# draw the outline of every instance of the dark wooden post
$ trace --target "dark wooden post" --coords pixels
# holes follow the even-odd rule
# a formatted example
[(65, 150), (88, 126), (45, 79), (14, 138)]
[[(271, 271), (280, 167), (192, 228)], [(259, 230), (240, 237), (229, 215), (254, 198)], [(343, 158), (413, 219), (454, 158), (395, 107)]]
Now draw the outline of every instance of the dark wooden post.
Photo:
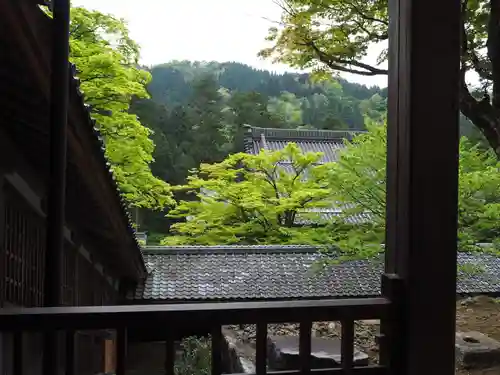
[(127, 360), (128, 338), (128, 333), (126, 327), (119, 327), (117, 330), (117, 341), (116, 364), (116, 375), (125, 375), (126, 373)]
[[(3, 275), (5, 271), (5, 266), (6, 258), (4, 246), (4, 238), (6, 230), (5, 225), (5, 201), (6, 201), (4, 188), (5, 180), (4, 176), (2, 175), (2, 171), (0, 168), (0, 271)], [(6, 297), (6, 286), (5, 277), (0, 277), (0, 308), (5, 306), (4, 305)]]
[[(51, 0), (53, 14), (52, 27), (51, 95), (50, 100), (50, 171), (48, 187), (47, 243), (45, 263), (44, 306), (58, 306), (61, 302), (61, 291), (62, 253), (64, 246), (65, 203), (66, 181), (67, 118), (68, 108), (69, 74), (69, 35), (70, 7), (69, 0)], [(48, 375), (56, 375), (59, 371), (58, 340), (57, 332), (51, 332), (45, 335), (43, 374)]]
[(175, 373), (175, 365), (176, 353), (175, 342), (171, 331), (167, 335), (165, 343), (165, 375), (174, 375)]
[(75, 331), (71, 330), (67, 330), (65, 333), (65, 375), (75, 375)]
[(403, 348), (405, 355), (400, 368), (394, 373), (403, 374), (454, 375), (455, 351), (454, 347), (455, 323), (457, 219), (458, 150), (458, 109), (460, 42), (460, 0), (427, 1), (423, 0), (389, 0), (390, 21), (388, 142), (386, 272), (398, 274), (403, 280)]

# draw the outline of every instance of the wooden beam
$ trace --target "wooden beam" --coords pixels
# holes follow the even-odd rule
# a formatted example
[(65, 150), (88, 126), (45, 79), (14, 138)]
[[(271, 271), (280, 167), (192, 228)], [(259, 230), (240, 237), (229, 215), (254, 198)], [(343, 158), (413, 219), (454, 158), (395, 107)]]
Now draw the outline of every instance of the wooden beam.
[(105, 329), (117, 327), (126, 327), (130, 330), (142, 327), (156, 329), (167, 321), (170, 327), (183, 328), (194, 331), (216, 325), (243, 324), (253, 324), (257, 321), (265, 321), (269, 323), (275, 323), (301, 321), (307, 319), (314, 321), (324, 321), (341, 320), (348, 317), (354, 320), (367, 319), (382, 319), (388, 316), (391, 306), (390, 301), (385, 298), (366, 298), (356, 299), (345, 299), (282, 301), (213, 303), (153, 305), (135, 305), (82, 307), (26, 308), (0, 309), (0, 331), (10, 331), (20, 327), (26, 331), (70, 329), (80, 330), (91, 329)]
[(405, 357), (400, 368), (395, 373), (405, 374), (454, 375), (455, 351), (454, 345), (455, 333), (458, 158), (458, 102), (460, 47), (460, 0), (427, 1), (423, 0), (389, 0), (390, 21), (389, 58), (389, 101), (388, 128), (386, 272), (398, 274), (403, 280), (403, 330), (402, 335)]

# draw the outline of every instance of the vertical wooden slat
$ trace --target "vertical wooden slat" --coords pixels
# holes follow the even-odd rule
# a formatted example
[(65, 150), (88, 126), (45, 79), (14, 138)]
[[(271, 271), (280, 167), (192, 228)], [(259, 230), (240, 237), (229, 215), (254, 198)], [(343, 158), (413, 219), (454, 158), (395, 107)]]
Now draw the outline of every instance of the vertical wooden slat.
[(117, 353), (116, 362), (117, 360), (116, 367), (116, 375), (125, 375), (126, 371), (127, 347), (128, 346), (127, 339), (127, 329), (123, 327), (117, 328)]
[(299, 328), (299, 354), (300, 370), (301, 374), (309, 374), (311, 369), (311, 339), (312, 321), (301, 321)]
[(65, 352), (65, 375), (75, 375), (75, 331), (70, 330), (65, 332), (66, 337), (65, 338), (66, 343)]
[(35, 219), (34, 215), (30, 215), (32, 216), (31, 220), (32, 224), (28, 226), (27, 235), (26, 234), (27, 245), (25, 263), (25, 274), (26, 278), (25, 283), (26, 283), (25, 288), (25, 306), (32, 307), (32, 288), (33, 284), (32, 275), (31, 261), (33, 252), (33, 239), (34, 231), (33, 231), (35, 223)]
[[(5, 234), (6, 230), (5, 221), (5, 197), (4, 178), (0, 173), (0, 272), (4, 270), (3, 266), (4, 262), (5, 252)], [(0, 307), (3, 307), (4, 298), (3, 293), (5, 283), (4, 280), (5, 273), (0, 273)]]
[(15, 266), (14, 281), (14, 287), (15, 285), (14, 294), (14, 302), (19, 305), (22, 305), (21, 296), (21, 273), (22, 273), (20, 260), (22, 251), (22, 240), (23, 236), (22, 231), (22, 217), (21, 213), (18, 209), (16, 212), (16, 241), (14, 249), (14, 262)]
[(18, 252), (19, 260), (19, 302), (21, 306), (26, 306), (25, 295), (26, 280), (25, 279), (25, 257), (26, 253), (27, 231), (27, 216), (26, 212), (20, 211), (20, 220), (19, 243), (19, 254)]
[(353, 367), (354, 345), (354, 320), (346, 319), (341, 321), (341, 364), (344, 371), (344, 375), (350, 374)]
[(115, 342), (113, 339), (107, 338), (104, 342), (104, 373), (107, 374), (114, 373), (115, 369), (116, 371), (114, 357), (115, 359)]
[(40, 245), (43, 240), (42, 235), (38, 229), (37, 234), (37, 238), (35, 251), (36, 251), (35, 269), (36, 281), (36, 285), (35, 287), (37, 296), (36, 301), (36, 306), (41, 306), (43, 302), (43, 297), (41, 287), (43, 284), (43, 275), (42, 277), (43, 271), (42, 266), (43, 264), (41, 260), (44, 259), (43, 247)]
[(212, 361), (211, 366), (211, 375), (221, 375), (223, 370), (222, 367), (222, 342), (223, 338), (220, 325), (212, 329), (211, 336), (211, 357)]
[(267, 372), (267, 323), (263, 322), (259, 322), (256, 326), (256, 375), (265, 375)]
[(12, 302), (13, 290), (13, 270), (12, 255), (12, 251), (14, 240), (14, 235), (15, 227), (14, 229), (15, 220), (14, 213), (11, 205), (9, 203), (8, 212), (8, 237), (6, 249), (6, 268), (5, 272), (7, 285), (6, 288), (6, 301)]
[(30, 249), (30, 279), (31, 291), (30, 295), (31, 301), (31, 306), (33, 307), (37, 306), (36, 301), (36, 291), (37, 287), (36, 272), (36, 263), (37, 243), (38, 229), (38, 225), (33, 228), (32, 235), (32, 239)]
[(175, 371), (175, 343), (171, 334), (168, 334), (166, 338), (165, 345), (165, 374), (168, 375), (174, 375)]
[(23, 334), (20, 330), (13, 333), (13, 375), (23, 375), (23, 361), (24, 363), (23, 356)]
[(0, 229), (0, 273), (0, 307), (4, 306), (6, 295), (5, 291), (6, 289), (6, 271), (5, 267), (6, 261), (6, 242), (8, 234), (8, 229), (7, 214), (8, 212), (6, 198), (6, 192), (4, 182), (0, 177)]

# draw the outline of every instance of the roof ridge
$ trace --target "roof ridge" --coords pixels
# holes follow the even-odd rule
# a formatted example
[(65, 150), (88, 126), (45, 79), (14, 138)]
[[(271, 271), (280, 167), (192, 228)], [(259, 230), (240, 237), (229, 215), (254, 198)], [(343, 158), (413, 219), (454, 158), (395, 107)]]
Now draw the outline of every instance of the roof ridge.
[(80, 107), (92, 133), (94, 141), (94, 146), (96, 150), (96, 153), (101, 161), (104, 170), (108, 177), (108, 181), (115, 193), (117, 203), (120, 208), (122, 216), (130, 236), (136, 247), (139, 248), (139, 244), (137, 240), (134, 226), (132, 221), (132, 217), (127, 207), (127, 204), (123, 195), (118, 185), (114, 171), (105, 153), (106, 150), (103, 136), (98, 128), (96, 120), (92, 118), (90, 106), (85, 103), (84, 95), (80, 87), (80, 81), (77, 75), (77, 68), (75, 64), (69, 62), (70, 80), (71, 90), (75, 91), (79, 102)]
[(281, 252), (293, 253), (316, 252), (320, 250), (320, 246), (308, 245), (185, 245), (181, 246), (146, 246), (142, 247), (143, 253), (148, 255), (159, 254), (157, 255), (177, 253), (181, 254), (214, 253), (219, 253), (236, 252), (240, 253), (244, 252), (275, 253), (283, 253)]
[(310, 129), (295, 129), (273, 128), (264, 128), (247, 125), (247, 138), (259, 139), (263, 136), (267, 139), (290, 139), (313, 140), (336, 140), (351, 139), (358, 134), (365, 133), (365, 131), (341, 130)]

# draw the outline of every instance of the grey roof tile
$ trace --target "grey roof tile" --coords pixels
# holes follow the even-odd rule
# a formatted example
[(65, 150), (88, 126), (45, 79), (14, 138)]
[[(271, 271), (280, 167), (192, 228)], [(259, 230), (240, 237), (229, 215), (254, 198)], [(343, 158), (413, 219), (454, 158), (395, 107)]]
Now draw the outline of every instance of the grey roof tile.
[[(308, 129), (279, 129), (252, 127), (248, 126), (245, 142), (245, 153), (257, 154), (263, 149), (270, 151), (277, 151), (285, 148), (288, 143), (293, 142), (300, 148), (302, 152), (321, 152), (323, 155), (319, 163), (334, 162), (338, 160), (338, 153), (344, 146), (344, 142), (353, 138), (353, 136), (363, 132), (355, 131), (343, 131)], [(305, 225), (315, 223), (319, 221), (324, 222), (330, 222), (341, 214), (338, 209), (333, 208), (329, 209), (325, 209), (318, 215), (320, 219), (315, 219), (310, 215), (297, 215), (296, 222), (297, 225)], [(359, 213), (345, 218), (345, 221), (350, 224), (360, 224), (369, 222), (371, 217), (370, 213)], [(284, 162), (281, 166), (284, 170), (292, 172), (291, 166)]]
[[(284, 299), (360, 297), (380, 295), (380, 280), (383, 270), (383, 262), (376, 260), (360, 260), (328, 265), (324, 267), (317, 267), (327, 256), (318, 252), (316, 248), (309, 246), (183, 246), (179, 247), (150, 247), (144, 249), (144, 258), (150, 272), (148, 277), (137, 289), (133, 298), (141, 300), (184, 301)], [(459, 253), (459, 264), (475, 264), (481, 268), (481, 272), (460, 273), (457, 284), (457, 293), (466, 295), (475, 294), (500, 294), (500, 258), (488, 255)]]
[(338, 151), (344, 147), (344, 140), (349, 139), (361, 132), (306, 129), (277, 129), (267, 128), (249, 127), (245, 141), (245, 152), (253, 154), (259, 153), (261, 149), (275, 151), (283, 149), (288, 143), (293, 142), (304, 152), (320, 152), (324, 154), (320, 162), (327, 162), (336, 161), (338, 157)]

